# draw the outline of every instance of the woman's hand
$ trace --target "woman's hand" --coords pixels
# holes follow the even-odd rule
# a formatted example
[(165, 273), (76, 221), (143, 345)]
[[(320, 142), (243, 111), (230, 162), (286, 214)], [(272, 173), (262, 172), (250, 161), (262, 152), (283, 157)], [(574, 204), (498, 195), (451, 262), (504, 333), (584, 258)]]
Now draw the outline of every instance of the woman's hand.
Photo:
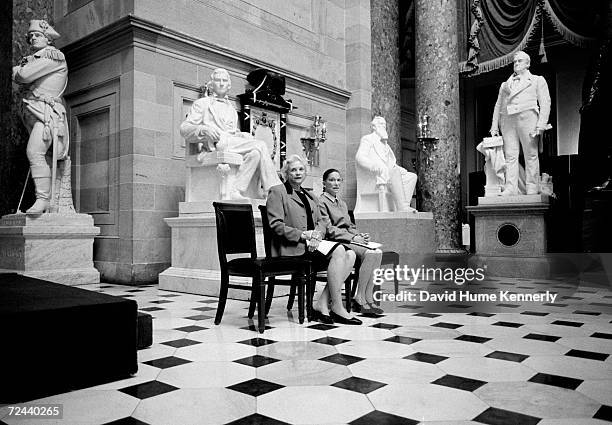
[(320, 242), (319, 240), (315, 239), (310, 239), (307, 243), (308, 251), (312, 252), (316, 250)]
[(369, 243), (370, 241), (370, 237), (369, 233), (360, 233), (359, 235), (364, 239), (365, 243)]
[(352, 238), (352, 242), (360, 243), (365, 244), (363, 243), (367, 243), (364, 237), (360, 234), (357, 235), (356, 235)]
[(312, 239), (312, 237), (313, 231), (311, 230), (307, 231), (303, 231), (300, 237), (301, 237), (302, 240), (308, 241)]

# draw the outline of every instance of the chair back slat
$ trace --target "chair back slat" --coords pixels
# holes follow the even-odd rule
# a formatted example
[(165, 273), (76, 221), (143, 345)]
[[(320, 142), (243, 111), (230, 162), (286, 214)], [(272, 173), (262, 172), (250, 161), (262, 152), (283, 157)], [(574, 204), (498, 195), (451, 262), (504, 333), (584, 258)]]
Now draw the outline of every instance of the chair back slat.
[(268, 218), (267, 213), (267, 207), (264, 205), (259, 205), (259, 209), (261, 214), (264, 240), (265, 249), (266, 257), (272, 257), (271, 251), (272, 237), (273, 237), (271, 228), (270, 227)]
[(227, 263), (227, 255), (245, 253), (250, 254), (251, 258), (256, 258), (257, 254), (256, 250), (255, 227), (252, 208), (250, 204), (225, 203), (221, 202), (213, 202), (215, 211), (217, 234), (217, 242), (220, 264), (223, 268)]

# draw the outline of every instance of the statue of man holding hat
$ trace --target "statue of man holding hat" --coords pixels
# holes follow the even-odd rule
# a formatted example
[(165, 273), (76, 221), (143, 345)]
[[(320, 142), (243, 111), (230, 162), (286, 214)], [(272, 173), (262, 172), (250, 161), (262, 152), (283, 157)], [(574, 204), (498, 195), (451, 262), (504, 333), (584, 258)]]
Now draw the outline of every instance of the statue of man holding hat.
[[(27, 35), (27, 39), (34, 53), (22, 59), (18, 65), (13, 67), (12, 74), (13, 80), (24, 88), (24, 94), (22, 108), (22, 119), (30, 134), (27, 146), (27, 154), (30, 164), (30, 170), (36, 187), (36, 203), (25, 212), (31, 214), (39, 214), (49, 211), (50, 205), (52, 172), (56, 167), (56, 161), (64, 159), (68, 156), (69, 139), (65, 108), (61, 97), (66, 87), (68, 71), (64, 55), (61, 51), (50, 44), (61, 36), (44, 20), (31, 20)], [(50, 147), (53, 153), (49, 155)]]

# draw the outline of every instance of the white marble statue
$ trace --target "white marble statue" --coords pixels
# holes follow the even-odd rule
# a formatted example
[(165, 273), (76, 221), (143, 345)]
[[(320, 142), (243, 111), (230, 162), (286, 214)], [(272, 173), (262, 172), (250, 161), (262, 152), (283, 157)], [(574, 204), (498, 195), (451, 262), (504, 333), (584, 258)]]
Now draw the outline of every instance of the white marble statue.
[(416, 174), (407, 171), (396, 163), (396, 158), (388, 143), (388, 135), (386, 129), (386, 122), (383, 117), (377, 116), (371, 122), (372, 133), (362, 137), (356, 156), (357, 198), (355, 209), (355, 213), (385, 211), (386, 207), (387, 191), (391, 194), (392, 201), (389, 210), (398, 211), (417, 212), (410, 205), (417, 180)]
[[(18, 65), (12, 68), (12, 79), (23, 88), (22, 119), (29, 132), (27, 148), (27, 156), (30, 163), (30, 169), (35, 185), (36, 202), (25, 212), (29, 214), (38, 214), (50, 211), (52, 195), (58, 195), (51, 188), (52, 176), (56, 177), (58, 161), (68, 158), (69, 136), (65, 108), (61, 97), (66, 87), (68, 72), (64, 54), (50, 44), (60, 36), (45, 20), (32, 20), (28, 30), (27, 39), (34, 53), (22, 59)], [(70, 171), (65, 169), (65, 163), (61, 163), (63, 172)]]
[[(281, 184), (265, 142), (253, 138), (250, 133), (239, 132), (237, 123), (238, 119), (237, 113), (227, 97), (231, 84), (229, 73), (225, 69), (219, 68), (212, 71), (211, 80), (208, 84), (212, 94), (199, 99), (194, 102), (187, 117), (180, 127), (180, 132), (187, 142), (197, 144), (198, 150), (205, 153), (215, 151), (232, 153), (241, 155), (243, 159), (230, 189), (229, 198), (234, 200), (250, 198), (261, 198), (266, 196), (269, 189), (273, 186)], [(253, 178), (257, 181), (257, 191), (249, 190), (252, 185)]]
[(544, 131), (552, 127), (548, 124), (551, 102), (548, 87), (544, 77), (534, 75), (529, 72), (530, 58), (525, 52), (519, 51), (514, 56), (514, 72), (509, 79), (501, 84), (492, 119), (490, 132), (492, 136), (498, 136), (500, 128), (504, 143), (504, 152), (506, 164), (505, 185), (502, 195), (506, 196), (519, 195), (519, 164), (518, 159), (521, 146), (525, 159), (525, 172), (526, 194), (530, 195), (540, 193), (539, 183), (540, 177), (538, 154), (540, 142)]

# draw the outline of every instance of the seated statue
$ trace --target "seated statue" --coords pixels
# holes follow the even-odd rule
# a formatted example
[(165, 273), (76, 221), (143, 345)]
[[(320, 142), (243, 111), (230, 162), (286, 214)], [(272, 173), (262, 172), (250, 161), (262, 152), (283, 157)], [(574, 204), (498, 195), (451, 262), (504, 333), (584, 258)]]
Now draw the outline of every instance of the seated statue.
[[(371, 122), (372, 133), (362, 137), (356, 156), (357, 198), (355, 209), (355, 213), (364, 212), (377, 212), (386, 210), (416, 212), (410, 205), (417, 180), (416, 175), (397, 165), (395, 155), (387, 143), (388, 137), (386, 129), (386, 122), (383, 117), (377, 116)], [(387, 205), (387, 192), (391, 193), (392, 206)]]
[[(232, 85), (229, 74), (225, 69), (219, 68), (213, 71), (208, 86), (213, 94), (199, 99), (194, 102), (187, 117), (180, 127), (180, 133), (187, 143), (197, 144), (198, 151), (203, 154), (198, 156), (202, 161), (205, 153), (216, 151), (242, 155), (242, 160), (230, 190), (229, 198), (234, 200), (265, 197), (269, 189), (273, 186), (281, 184), (265, 142), (253, 138), (250, 133), (240, 132), (237, 127), (238, 116), (236, 111), (228, 99), (227, 94)], [(257, 191), (249, 190), (253, 181), (257, 181)]]

